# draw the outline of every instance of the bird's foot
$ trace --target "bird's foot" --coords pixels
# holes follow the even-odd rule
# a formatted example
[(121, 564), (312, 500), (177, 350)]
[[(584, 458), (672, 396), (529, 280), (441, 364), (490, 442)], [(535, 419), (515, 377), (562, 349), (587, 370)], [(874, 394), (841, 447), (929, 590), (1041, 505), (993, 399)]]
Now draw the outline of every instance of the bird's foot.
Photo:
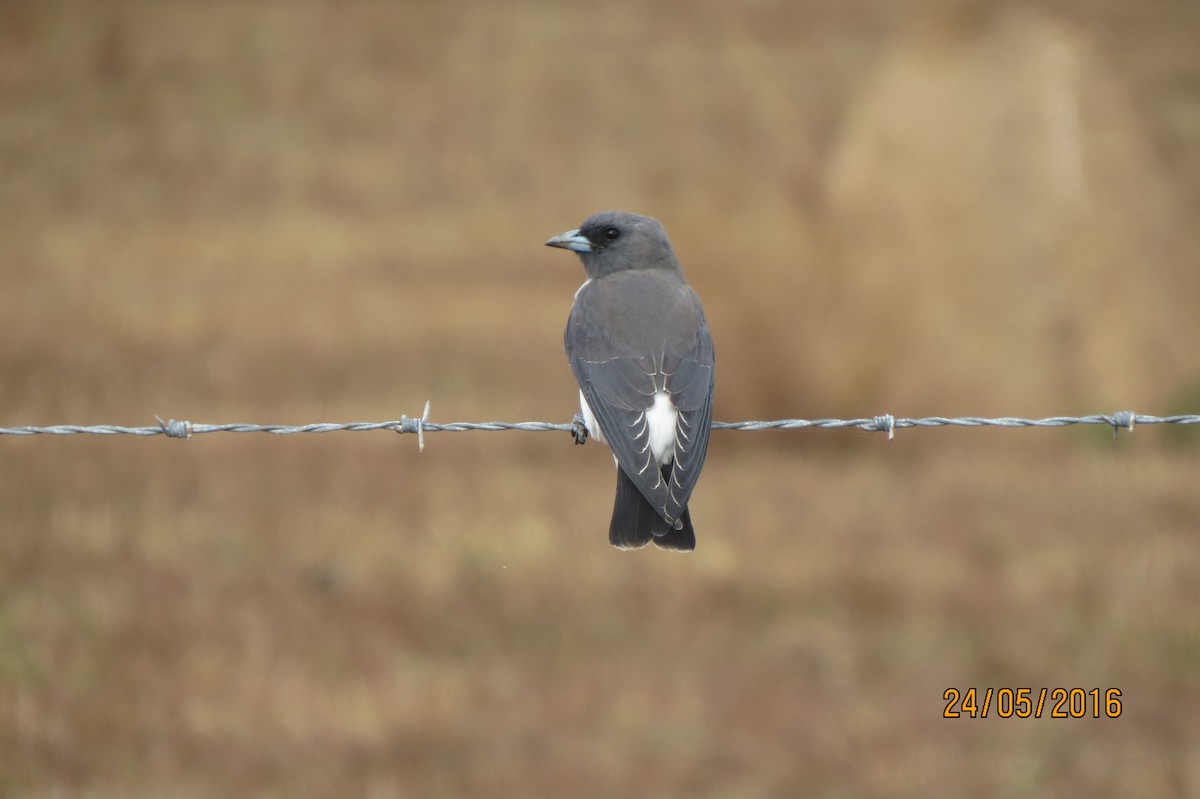
[(572, 418), (571, 428), (571, 432), (576, 445), (581, 445), (586, 443), (588, 437), (588, 433), (582, 413), (578, 413)]

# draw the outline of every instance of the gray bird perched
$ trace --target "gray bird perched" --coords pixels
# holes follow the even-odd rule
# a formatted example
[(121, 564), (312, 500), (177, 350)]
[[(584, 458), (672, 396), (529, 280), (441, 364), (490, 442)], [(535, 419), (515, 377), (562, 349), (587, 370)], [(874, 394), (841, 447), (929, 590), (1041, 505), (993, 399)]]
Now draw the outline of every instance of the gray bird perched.
[(582, 443), (588, 434), (611, 447), (617, 467), (617, 489), (609, 535), (611, 544), (622, 549), (640, 548), (652, 541), (663, 549), (694, 550), (695, 536), (687, 506), (705, 460), (711, 425), (714, 384), (714, 347), (700, 300), (687, 283), (663, 227), (653, 218), (612, 210), (592, 215), (579, 227), (549, 239), (545, 244), (577, 252), (588, 277), (575, 295), (564, 337), (565, 350), (579, 387), (584, 432), (577, 427), (576, 441)]

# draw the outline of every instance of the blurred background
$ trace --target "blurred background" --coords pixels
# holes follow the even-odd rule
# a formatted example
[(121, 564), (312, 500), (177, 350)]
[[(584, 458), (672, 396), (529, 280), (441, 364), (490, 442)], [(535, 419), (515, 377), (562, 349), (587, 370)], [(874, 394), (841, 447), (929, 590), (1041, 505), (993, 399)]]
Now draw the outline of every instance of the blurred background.
[[(717, 419), (1200, 412), (1200, 6), (1193, 2), (790, 2), (424, 3), (332, 2), (101, 3), (0, 1), (0, 425), (152, 424), (155, 415), (208, 423), (391, 420), (432, 403), (432, 420), (569, 420), (578, 402), (560, 338), (582, 266), (541, 242), (603, 208), (629, 209), (662, 219), (707, 310), (718, 348)], [(700, 544), (692, 556), (610, 550), (605, 538), (615, 481), (603, 446), (573, 447), (567, 433), (436, 433), (420, 455), (412, 435), (208, 435), (189, 440), (46, 436), (0, 439), (0, 795), (17, 797), (390, 796), (1200, 796), (1199, 429), (1155, 425), (1114, 439), (1111, 430), (899, 430), (895, 441), (857, 431), (716, 432), (692, 507)], [(1121, 689), (1119, 719), (943, 719), (949, 687)]]

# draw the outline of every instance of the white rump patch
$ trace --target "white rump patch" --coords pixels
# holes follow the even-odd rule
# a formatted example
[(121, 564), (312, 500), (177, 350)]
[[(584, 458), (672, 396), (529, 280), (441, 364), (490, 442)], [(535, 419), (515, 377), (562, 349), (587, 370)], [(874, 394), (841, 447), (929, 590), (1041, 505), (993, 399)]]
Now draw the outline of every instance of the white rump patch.
[(654, 395), (654, 405), (645, 411), (645, 419), (649, 433), (649, 446), (657, 464), (661, 466), (673, 461), (678, 412), (666, 393), (659, 392)]

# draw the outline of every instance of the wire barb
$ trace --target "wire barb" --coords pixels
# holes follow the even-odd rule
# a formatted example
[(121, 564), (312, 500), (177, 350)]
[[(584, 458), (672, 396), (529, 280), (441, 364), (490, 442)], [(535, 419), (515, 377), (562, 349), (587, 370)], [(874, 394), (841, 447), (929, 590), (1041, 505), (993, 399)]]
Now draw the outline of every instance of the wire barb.
[(1113, 437), (1115, 441), (1118, 438), (1120, 429), (1125, 428), (1131, 435), (1134, 431), (1134, 427), (1137, 420), (1137, 415), (1132, 411), (1118, 411), (1113, 414), (1110, 421), (1113, 427)]
[(892, 415), (888, 414), (874, 417), (872, 423), (871, 430), (879, 432), (886, 431), (889, 442), (894, 439), (895, 424), (896, 420)]
[(418, 437), (418, 451), (423, 453), (424, 445), (424, 437), (425, 427), (428, 423), (431, 405), (431, 401), (426, 400), (421, 418), (411, 419), (402, 414), (400, 421), (400, 426), (395, 431), (399, 433), (416, 433)]
[(190, 421), (178, 421), (172, 418), (165, 422), (161, 417), (155, 416), (161, 429), (162, 433), (168, 437), (190, 439), (192, 436), (192, 425)]

